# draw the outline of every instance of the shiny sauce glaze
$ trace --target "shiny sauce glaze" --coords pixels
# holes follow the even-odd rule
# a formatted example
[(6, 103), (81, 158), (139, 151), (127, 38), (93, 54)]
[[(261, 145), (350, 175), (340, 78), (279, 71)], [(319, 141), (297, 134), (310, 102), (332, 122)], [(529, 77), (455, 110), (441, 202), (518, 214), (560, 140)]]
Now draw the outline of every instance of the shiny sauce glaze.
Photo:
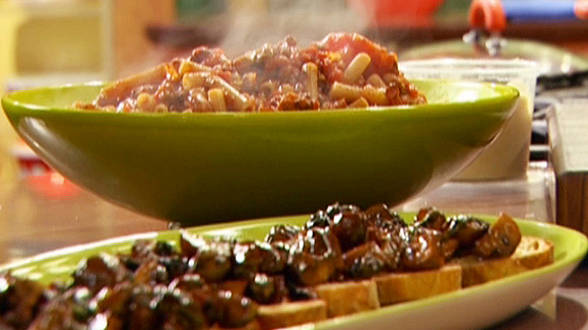
[(73, 279), (69, 284), (56, 283), (47, 288), (36, 282), (6, 274), (0, 277), (0, 327), (15, 329), (193, 329), (216, 327), (231, 328), (246, 326), (256, 318), (258, 305), (317, 298), (313, 287), (319, 284), (369, 278), (379, 274), (437, 269), (456, 256), (475, 255), (482, 259), (510, 256), (522, 237), (513, 219), (502, 217), (492, 226), (472, 216), (462, 215), (448, 217), (433, 208), (422, 209), (410, 225), (384, 204), (373, 206), (364, 211), (356, 206), (336, 203), (312, 215), (303, 227), (280, 225), (272, 228), (263, 241), (237, 241), (230, 239), (211, 239), (181, 231), (179, 249), (164, 241), (137, 240), (129, 253), (115, 255), (101, 254), (86, 259), (72, 275)]

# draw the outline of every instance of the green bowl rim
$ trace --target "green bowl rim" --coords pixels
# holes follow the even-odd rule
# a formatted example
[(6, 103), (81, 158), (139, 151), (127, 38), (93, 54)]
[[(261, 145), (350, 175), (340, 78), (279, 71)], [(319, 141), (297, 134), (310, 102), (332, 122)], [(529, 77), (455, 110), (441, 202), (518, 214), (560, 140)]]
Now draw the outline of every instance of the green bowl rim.
[(18, 96), (25, 96), (30, 94), (43, 93), (64, 89), (87, 87), (99, 87), (105, 84), (101, 82), (92, 82), (81, 84), (69, 84), (57, 86), (43, 87), (12, 92), (3, 96), (1, 101), (5, 111), (28, 113), (50, 113), (56, 115), (82, 116), (104, 118), (114, 117), (119, 118), (193, 118), (227, 116), (232, 117), (284, 116), (331, 116), (338, 113), (358, 114), (369, 113), (378, 113), (416, 111), (428, 111), (434, 108), (438, 115), (441, 109), (452, 112), (467, 111), (467, 109), (454, 109), (455, 105), (487, 105), (499, 102), (506, 102), (514, 100), (521, 94), (515, 87), (496, 83), (490, 83), (454, 80), (450, 79), (422, 79), (421, 81), (428, 81), (440, 83), (451, 83), (460, 85), (485, 86), (496, 91), (500, 95), (484, 97), (473, 101), (467, 101), (444, 103), (431, 103), (416, 105), (407, 105), (346, 109), (322, 111), (312, 111), (304, 110), (268, 112), (227, 112), (187, 113), (170, 112), (166, 113), (148, 113), (144, 112), (126, 113), (121, 113), (101, 111), (91, 111), (69, 107), (53, 107), (18, 101)]

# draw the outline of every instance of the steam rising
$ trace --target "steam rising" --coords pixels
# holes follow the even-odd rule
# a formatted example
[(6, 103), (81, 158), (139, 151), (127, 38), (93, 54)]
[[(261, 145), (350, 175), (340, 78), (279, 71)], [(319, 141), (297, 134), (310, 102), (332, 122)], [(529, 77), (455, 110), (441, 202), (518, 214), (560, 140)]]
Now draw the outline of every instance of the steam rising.
[(283, 1), (271, 1), (268, 10), (256, 10), (246, 5), (240, 6), (232, 9), (227, 33), (220, 45), (225, 51), (228, 56), (233, 56), (258, 47), (266, 43), (274, 43), (288, 35), (295, 37), (300, 46), (306, 45), (313, 41), (321, 40), (324, 36), (331, 32), (362, 32), (368, 23), (354, 11), (346, 7), (344, 1), (338, 0), (313, 1), (309, 0)]
[[(368, 24), (366, 18), (347, 6), (345, 0), (225, 0), (231, 3), (226, 13), (206, 18), (201, 18), (197, 21), (184, 21), (185, 24), (199, 26), (198, 30), (208, 36), (223, 36), (217, 44), (207, 45), (222, 48), (227, 56), (231, 58), (250, 50), (258, 48), (266, 43), (275, 43), (289, 35), (293, 36), (301, 47), (322, 39), (330, 32), (364, 32)], [(190, 52), (189, 48), (178, 49), (158, 47), (143, 55), (141, 59), (124, 65), (117, 73), (117, 77), (123, 77), (143, 71), (171, 58), (188, 56)], [(202, 44), (194, 44), (194, 48)]]

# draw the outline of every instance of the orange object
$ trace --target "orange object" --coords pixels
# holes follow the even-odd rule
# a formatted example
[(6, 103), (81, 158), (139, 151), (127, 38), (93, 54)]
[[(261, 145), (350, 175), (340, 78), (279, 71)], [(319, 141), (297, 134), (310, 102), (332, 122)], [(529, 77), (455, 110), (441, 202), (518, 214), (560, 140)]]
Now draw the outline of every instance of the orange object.
[(492, 33), (498, 33), (503, 31), (506, 27), (506, 16), (502, 4), (500, 0), (474, 0), (470, 6), (469, 19), (470, 27), (477, 29), (484, 29)]
[(574, 7), (574, 11), (576, 16), (581, 19), (588, 19), (588, 0), (579, 0), (575, 2)]

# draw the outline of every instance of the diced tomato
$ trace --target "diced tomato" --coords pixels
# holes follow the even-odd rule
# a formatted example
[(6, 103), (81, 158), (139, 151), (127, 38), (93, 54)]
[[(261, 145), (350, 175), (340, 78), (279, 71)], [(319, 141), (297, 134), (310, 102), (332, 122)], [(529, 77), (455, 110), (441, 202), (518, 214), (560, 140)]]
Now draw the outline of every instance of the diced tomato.
[(357, 54), (363, 52), (367, 54), (371, 57), (371, 63), (367, 70), (367, 74), (376, 73), (382, 75), (386, 73), (398, 73), (397, 62), (398, 60), (396, 54), (389, 52), (386, 48), (381, 46), (358, 34), (340, 33), (332, 33), (320, 42), (320, 46), (325, 50), (332, 52), (337, 52), (341, 54), (345, 68)]

